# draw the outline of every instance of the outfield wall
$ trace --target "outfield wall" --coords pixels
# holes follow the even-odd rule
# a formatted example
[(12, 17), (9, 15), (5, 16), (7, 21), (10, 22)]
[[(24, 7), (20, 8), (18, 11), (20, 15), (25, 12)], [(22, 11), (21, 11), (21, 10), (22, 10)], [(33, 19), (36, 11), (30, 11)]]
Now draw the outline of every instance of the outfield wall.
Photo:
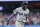
[[(24, 25), (24, 27), (40, 27), (40, 25)], [(0, 26), (1, 27), (15, 27), (15, 25), (7, 25), (9, 26), (6, 25), (4, 26)]]

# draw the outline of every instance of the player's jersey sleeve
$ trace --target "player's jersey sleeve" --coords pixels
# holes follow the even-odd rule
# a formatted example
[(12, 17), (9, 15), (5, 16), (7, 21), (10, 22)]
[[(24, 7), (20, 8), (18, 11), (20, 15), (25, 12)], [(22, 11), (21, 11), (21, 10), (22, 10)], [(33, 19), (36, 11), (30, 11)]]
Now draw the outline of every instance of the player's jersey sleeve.
[(27, 14), (31, 13), (30, 12), (28, 8), (27, 10)]
[(14, 11), (13, 9), (13, 13), (16, 14), (18, 12), (18, 8), (17, 7)]

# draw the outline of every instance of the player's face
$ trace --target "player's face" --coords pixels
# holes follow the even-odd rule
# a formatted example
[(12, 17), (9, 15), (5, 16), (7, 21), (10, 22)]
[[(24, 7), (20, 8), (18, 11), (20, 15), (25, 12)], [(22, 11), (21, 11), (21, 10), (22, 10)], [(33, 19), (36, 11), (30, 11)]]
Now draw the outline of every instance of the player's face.
[(23, 8), (24, 10), (27, 9), (28, 5), (24, 5)]

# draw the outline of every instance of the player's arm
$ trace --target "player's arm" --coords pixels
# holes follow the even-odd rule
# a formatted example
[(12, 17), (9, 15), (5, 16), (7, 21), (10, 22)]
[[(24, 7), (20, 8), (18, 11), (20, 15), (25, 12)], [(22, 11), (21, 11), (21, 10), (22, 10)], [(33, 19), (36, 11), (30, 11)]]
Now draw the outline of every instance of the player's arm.
[(28, 18), (30, 13), (29, 10), (28, 10), (26, 18), (26, 22), (29, 22), (29, 18)]
[(10, 17), (8, 18), (7, 25), (9, 24), (10, 19), (11, 19), (17, 14), (12, 13)]
[(13, 11), (13, 12), (8, 19), (9, 20), (13, 18), (13, 17), (17, 15), (18, 11), (17, 9)]
[(8, 19), (9, 20), (13, 18), (16, 14), (12, 13)]
[(16, 10), (14, 11), (13, 12), (8, 19), (7, 24), (8, 25), (9, 24), (9, 20), (13, 18), (13, 17), (17, 15), (18, 12)]
[(7, 25), (9, 24), (10, 19), (12, 19), (15, 15), (16, 17), (17, 13), (16, 14), (12, 13), (10, 17), (8, 18)]

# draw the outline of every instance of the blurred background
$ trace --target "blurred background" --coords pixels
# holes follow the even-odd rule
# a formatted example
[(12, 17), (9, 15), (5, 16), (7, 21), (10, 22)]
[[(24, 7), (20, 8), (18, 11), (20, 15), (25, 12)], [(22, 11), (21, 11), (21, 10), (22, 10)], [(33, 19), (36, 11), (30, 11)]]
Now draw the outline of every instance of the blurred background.
[[(13, 10), (14, 10), (19, 7), (21, 7), (23, 3), (23, 1), (10, 1), (6, 2), (7, 1), (3, 2), (0, 2), (0, 25), (7, 25), (7, 21), (9, 17), (13, 12)], [(27, 16), (27, 21), (29, 21), (24, 24), (26, 25), (40, 25), (40, 2), (38, 1), (28, 1), (28, 10), (29, 8), (30, 12), (30, 13), (28, 17)], [(15, 17), (9, 21), (9, 25), (15, 25), (16, 18)], [(27, 2), (27, 1), (24, 1), (25, 2)]]

